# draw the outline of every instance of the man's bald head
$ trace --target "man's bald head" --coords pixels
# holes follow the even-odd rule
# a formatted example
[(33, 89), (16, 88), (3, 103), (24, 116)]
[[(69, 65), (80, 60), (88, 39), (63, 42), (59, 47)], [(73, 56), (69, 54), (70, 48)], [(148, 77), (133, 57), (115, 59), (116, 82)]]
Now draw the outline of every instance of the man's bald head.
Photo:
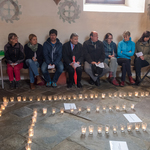
[(92, 42), (97, 42), (98, 40), (98, 33), (96, 31), (92, 31), (90, 34), (90, 39), (91, 37)]

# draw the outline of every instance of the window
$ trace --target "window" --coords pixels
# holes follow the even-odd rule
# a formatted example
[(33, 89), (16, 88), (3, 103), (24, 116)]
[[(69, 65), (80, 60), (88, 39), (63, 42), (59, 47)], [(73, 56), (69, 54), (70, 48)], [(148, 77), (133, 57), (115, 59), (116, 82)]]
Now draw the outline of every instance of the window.
[(125, 0), (86, 0), (86, 3), (93, 3), (106, 4), (125, 4)]

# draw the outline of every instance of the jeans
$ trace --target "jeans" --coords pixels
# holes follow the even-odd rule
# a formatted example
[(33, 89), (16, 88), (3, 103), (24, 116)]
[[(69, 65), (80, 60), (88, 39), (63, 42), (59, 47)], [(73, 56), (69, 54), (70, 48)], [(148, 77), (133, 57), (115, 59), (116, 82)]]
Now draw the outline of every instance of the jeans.
[(122, 75), (121, 80), (124, 81), (125, 81), (126, 73), (126, 71), (129, 77), (132, 76), (131, 71), (131, 64), (130, 66), (131, 60), (130, 59), (122, 58), (118, 58), (117, 60), (119, 65), (122, 66)]
[(34, 77), (39, 75), (38, 71), (39, 65), (40, 64), (36, 61), (31, 60), (33, 59), (28, 59), (27, 58), (26, 63), (29, 69), (30, 83), (34, 83)]
[(134, 62), (136, 74), (136, 76), (139, 76), (140, 78), (141, 74), (141, 68), (149, 65), (149, 64), (146, 60), (142, 60), (140, 59), (142, 58), (138, 57), (136, 58), (135, 58)]
[[(52, 82), (56, 83), (57, 82), (59, 77), (63, 71), (64, 69), (63, 63), (60, 61), (56, 66), (55, 64), (56, 71), (53, 78)], [(47, 82), (51, 82), (51, 78), (49, 73), (48, 70), (48, 66), (46, 62), (44, 62), (41, 67), (41, 70), (46, 81)]]

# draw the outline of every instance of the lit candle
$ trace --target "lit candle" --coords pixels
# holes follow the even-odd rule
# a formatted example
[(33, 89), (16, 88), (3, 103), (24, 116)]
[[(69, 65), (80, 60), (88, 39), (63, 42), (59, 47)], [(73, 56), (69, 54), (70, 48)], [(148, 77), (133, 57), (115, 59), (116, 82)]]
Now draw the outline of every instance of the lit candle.
[(113, 133), (117, 133), (117, 130), (118, 126), (117, 125), (113, 125)]
[(88, 94), (84, 94), (84, 98), (87, 99), (88, 99)]
[(14, 102), (14, 97), (10, 97), (10, 101), (13, 102)]
[(120, 106), (118, 105), (116, 105), (116, 111), (119, 111), (120, 110)]
[(68, 95), (68, 100), (71, 100), (71, 95)]
[(48, 100), (51, 101), (52, 101), (52, 96), (48, 96)]
[(86, 128), (87, 127), (83, 126), (81, 128), (81, 132), (84, 136), (86, 133)]
[(130, 97), (132, 97), (132, 92), (129, 92), (128, 95)]
[(98, 133), (102, 133), (102, 130), (103, 126), (101, 125), (100, 124), (97, 128)]
[(45, 101), (46, 101), (46, 96), (42, 96), (42, 100)]
[(149, 96), (149, 92), (145, 92), (145, 95), (146, 97)]
[(138, 92), (135, 92), (135, 97), (138, 97)]
[(105, 133), (107, 133), (108, 135), (109, 131), (110, 126), (109, 125), (105, 125)]
[(96, 106), (96, 112), (99, 112), (100, 110), (100, 106)]
[(109, 105), (109, 111), (112, 111), (112, 107), (113, 106)]
[(110, 99), (112, 97), (112, 93), (111, 93), (108, 94)]
[(2, 113), (2, 110), (0, 108), (0, 113)]
[(74, 112), (74, 108), (72, 108), (74, 107), (70, 108), (70, 112), (73, 113)]
[(127, 125), (127, 130), (130, 132), (132, 129), (132, 125), (133, 124), (129, 123)]
[(56, 113), (56, 109), (54, 108), (52, 108), (52, 114), (54, 115)]
[(98, 97), (98, 94), (95, 94), (95, 99), (99, 98)]
[(124, 98), (128, 95), (124, 92), (123, 95)]
[(3, 97), (3, 102), (7, 101), (7, 97)]
[(31, 148), (30, 144), (27, 144), (26, 146), (26, 150), (31, 150)]
[(40, 101), (41, 99), (41, 97), (39, 96), (37, 96), (37, 101)]
[(17, 97), (18, 102), (21, 102), (21, 97), (19, 97), (21, 96)]
[(23, 101), (26, 101), (26, 97), (23, 97)]
[(102, 99), (106, 98), (105, 97), (105, 93), (102, 93)]
[(119, 93), (119, 97), (122, 98), (122, 93)]
[[(33, 96), (29, 96), (29, 101), (33, 101)], [(40, 96), (38, 100), (38, 96), (37, 98), (37, 101), (40, 101)]]
[(45, 115), (47, 112), (47, 108), (43, 108), (43, 114)]
[(4, 103), (3, 101), (3, 104), (6, 108), (8, 104), (8, 103), (6, 100)]
[(29, 131), (29, 137), (33, 137), (34, 133), (34, 131)]
[(91, 109), (90, 110), (90, 106), (87, 106), (87, 112), (90, 113)]
[(60, 108), (60, 113), (63, 114), (64, 112), (64, 108)]
[(136, 105), (132, 104), (131, 105), (131, 109), (134, 110), (134, 106)]
[(36, 117), (33, 116), (32, 119), (32, 123), (36, 123)]
[(29, 126), (29, 132), (32, 132), (33, 130), (33, 126)]
[(63, 99), (64, 100), (66, 100), (66, 96), (64, 94)]
[(135, 130), (138, 131), (139, 131), (140, 125), (139, 123), (135, 123)]
[(73, 95), (73, 99), (76, 100), (77, 98), (77, 96), (75, 95)]
[(4, 110), (5, 110), (5, 106), (3, 105), (1, 105), (1, 109)]
[(142, 125), (143, 132), (144, 131), (146, 131), (147, 125), (148, 124), (143, 122)]
[(83, 97), (82, 94), (79, 94), (79, 98), (81, 101)]
[(60, 94), (58, 97), (59, 100), (62, 100), (62, 96)]
[(106, 111), (106, 106), (104, 104), (103, 109), (103, 111)]
[(29, 137), (27, 141), (28, 144), (31, 144), (32, 143), (32, 139)]
[(90, 99), (92, 100), (94, 98), (94, 94), (90, 94)]
[(54, 96), (54, 101), (58, 100), (57, 99), (57, 96)]
[(117, 93), (115, 91), (114, 95), (115, 99), (117, 97)]
[(141, 92), (141, 97), (144, 97), (144, 92)]
[(92, 126), (91, 124), (89, 127), (89, 134), (93, 134), (94, 128), (93, 124)]
[(126, 105), (124, 103), (122, 106), (123, 110), (126, 110)]
[(124, 124), (120, 124), (120, 126), (121, 132), (125, 132), (125, 125)]
[(78, 111), (79, 113), (83, 110), (82, 109), (81, 107), (78, 107)]

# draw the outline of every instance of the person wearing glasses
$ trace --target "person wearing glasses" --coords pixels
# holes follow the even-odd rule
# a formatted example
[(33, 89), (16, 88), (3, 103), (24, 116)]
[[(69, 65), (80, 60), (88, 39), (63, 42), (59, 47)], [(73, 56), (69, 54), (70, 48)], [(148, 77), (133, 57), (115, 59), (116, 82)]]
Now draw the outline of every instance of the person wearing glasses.
[[(4, 50), (5, 56), (7, 63), (7, 72), (9, 77), (10, 85), (10, 89), (14, 89), (15, 87), (17, 90), (20, 86), (20, 71), (23, 67), (24, 53), (23, 47), (18, 41), (18, 36), (14, 33), (10, 33), (8, 36), (8, 43), (5, 45)], [(15, 75), (15, 79), (14, 81), (14, 77)]]
[(117, 60), (117, 49), (116, 44), (112, 41), (113, 37), (114, 36), (110, 33), (107, 33), (105, 36), (103, 43), (104, 45), (105, 54), (105, 58), (104, 62), (108, 65), (110, 69), (109, 74), (109, 80), (113, 85), (118, 86), (119, 86), (119, 84), (116, 79), (116, 73), (118, 65)]

